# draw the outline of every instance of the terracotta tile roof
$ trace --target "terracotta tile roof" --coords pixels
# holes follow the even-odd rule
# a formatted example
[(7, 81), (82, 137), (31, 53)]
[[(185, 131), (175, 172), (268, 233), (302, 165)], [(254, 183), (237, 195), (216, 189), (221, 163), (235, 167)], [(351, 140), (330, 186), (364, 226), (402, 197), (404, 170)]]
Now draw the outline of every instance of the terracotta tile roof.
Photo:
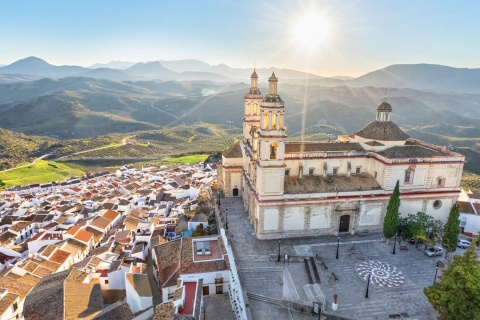
[(10, 293), (8, 293), (0, 299), (0, 315), (1, 315), (20, 297), (18, 294)]
[(56, 262), (48, 260), (45, 260), (40, 263), (41, 266), (51, 270), (55, 272), (59, 270), (60, 264)]
[(32, 222), (30, 221), (21, 221), (19, 222), (14, 224), (13, 226), (9, 227), (9, 230), (16, 232), (21, 232), (22, 229), (26, 228), (32, 224)]
[(58, 249), (55, 252), (49, 259), (51, 261), (56, 262), (60, 264), (62, 264), (70, 257), (71, 253), (69, 252)]
[(68, 243), (69, 242), (65, 242), (61, 249), (67, 252), (71, 253), (72, 257), (75, 257), (80, 251), (81, 253), (81, 249)]
[(366, 173), (362, 173), (349, 176), (343, 175), (330, 175), (326, 177), (313, 175), (309, 175), (301, 177), (287, 176), (284, 181), (285, 193), (289, 194), (304, 193), (334, 192), (368, 190), (380, 189), (381, 188), (375, 178)]
[(125, 241), (130, 234), (131, 236), (132, 230), (122, 230), (124, 231), (119, 231), (115, 233), (115, 236), (114, 241)]
[(422, 157), (444, 157), (448, 154), (422, 146), (416, 145), (406, 145), (404, 146), (397, 146), (389, 148), (378, 153), (385, 156), (389, 158), (401, 158)]
[(97, 216), (89, 225), (93, 227), (95, 227), (102, 230), (106, 230), (107, 229), (110, 224), (111, 226), (112, 221), (108, 219), (101, 217)]
[(127, 273), (126, 275), (126, 279), (128, 280), (130, 284), (135, 290), (140, 297), (151, 297), (153, 296), (150, 285), (148, 277), (149, 276), (145, 274), (131, 273)]
[(102, 217), (111, 221), (114, 221), (118, 216), (120, 214), (112, 210), (107, 210), (102, 216)]
[(79, 284), (74, 282), (70, 282), (67, 278), (64, 285), (64, 299), (65, 319), (77, 319), (81, 318), (86, 319), (90, 319), (103, 310), (103, 299), (101, 293), (101, 288), (99, 284), (87, 284), (83, 283)]
[(132, 249), (131, 255), (137, 253), (143, 252), (144, 246), (143, 244), (138, 244), (138, 242), (133, 250)]
[(4, 288), (8, 290), (8, 291), (12, 293), (19, 294), (22, 300), (32, 288), (40, 281), (40, 277), (33, 276), (27, 273), (23, 276), (19, 276), (10, 272), (10, 273), (0, 277), (0, 288)]
[(130, 214), (125, 220), (124, 225), (125, 223), (125, 230), (131, 230), (136, 232), (138, 223), (140, 222), (140, 218), (137, 217)]
[(80, 249), (82, 253), (88, 248), (88, 246), (81, 242), (75, 239), (71, 238), (72, 239), (67, 239), (67, 243), (70, 245), (71, 245)]
[(457, 204), (458, 207), (460, 212), (462, 213), (471, 214), (475, 214), (475, 212), (470, 202), (466, 201), (458, 201)]
[[(181, 256), (182, 258), (181, 270), (181, 274), (187, 274), (220, 271), (229, 269), (228, 257), (222, 257), (218, 246), (218, 244), (216, 248), (212, 245), (215, 242), (209, 241), (210, 242), (212, 254), (216, 251), (215, 257), (219, 257), (219, 260), (207, 261), (194, 261), (193, 256), (193, 243), (192, 238), (188, 238), (183, 244)], [(199, 239), (197, 236), (195, 239)]]
[(374, 120), (368, 124), (363, 128), (354, 134), (367, 139), (373, 139), (383, 141), (401, 141), (409, 139), (409, 135), (405, 134), (396, 124), (390, 121), (380, 121)]
[(480, 204), (478, 203), (473, 203), (474, 208), (477, 214), (479, 214), (480, 212)]
[(480, 199), (480, 191), (478, 190), (472, 190), (470, 191), (472, 192), (468, 193), (469, 198), (476, 199)]
[(92, 239), (94, 238), (94, 235), (90, 232), (83, 230), (79, 230), (75, 236), (74, 238), (82, 242), (87, 243)]
[(38, 266), (32, 273), (36, 276), (42, 278), (53, 273), (55, 272), (51, 270), (43, 267), (42, 266)]
[(17, 238), (17, 235), (7, 230), (7, 231), (4, 232), (0, 234), (0, 245), (10, 243), (13, 239)]
[(108, 306), (95, 316), (92, 320), (113, 320), (111, 319), (120, 320), (130, 320), (134, 318), (131, 310), (128, 305), (125, 301), (118, 301)]
[(162, 287), (170, 286), (169, 280), (173, 280), (173, 284), (179, 276), (174, 276), (175, 274), (179, 275), (180, 260), (180, 256), (182, 244), (183, 239), (176, 240), (165, 243), (159, 245), (154, 248), (156, 256), (157, 266), (159, 273), (159, 282)]
[[(93, 317), (92, 311), (97, 312), (102, 308), (97, 309), (99, 305), (103, 304), (101, 297), (100, 286), (98, 285), (98, 294), (87, 284), (82, 283), (87, 274), (74, 269), (67, 270), (43, 277), (26, 297), (24, 305), (24, 317), (29, 320), (58, 319), (72, 319), (83, 318), (87, 319)], [(90, 301), (91, 307), (85, 307)], [(80, 309), (82, 309), (78, 314), (73, 314)], [(91, 295), (92, 301), (89, 299)]]
[(153, 317), (153, 320), (169, 320), (174, 319), (175, 310), (176, 308), (173, 302), (172, 301), (168, 301), (159, 305), (155, 308), (155, 313)]
[(228, 149), (222, 153), (225, 158), (241, 158), (243, 157), (241, 149), (239, 142), (237, 142)]
[(374, 141), (370, 141), (365, 143), (366, 145), (375, 146), (385, 146), (385, 145), (375, 140)]
[(57, 248), (57, 246), (52, 244), (50, 244), (42, 251), (41, 249), (39, 252), (40, 254), (48, 258)]
[(68, 219), (68, 217), (64, 215), (63, 215), (56, 220), (55, 221), (56, 223), (61, 224), (67, 221)]
[(68, 230), (67, 234), (74, 236), (80, 229), (80, 227), (76, 225), (74, 226)]
[(29, 261), (26, 265), (23, 266), (23, 269), (29, 272), (33, 272), (37, 267), (39, 264), (33, 261)]
[(105, 234), (103, 232), (89, 226), (87, 226), (84, 230), (93, 234), (94, 236), (94, 242), (97, 243), (98, 243)]

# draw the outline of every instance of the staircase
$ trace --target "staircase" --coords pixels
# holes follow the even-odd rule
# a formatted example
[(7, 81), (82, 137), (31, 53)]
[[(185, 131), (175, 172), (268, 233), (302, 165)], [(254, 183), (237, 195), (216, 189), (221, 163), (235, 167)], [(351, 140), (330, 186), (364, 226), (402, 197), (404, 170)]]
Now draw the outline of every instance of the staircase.
[(251, 293), (247, 292), (247, 297), (250, 299), (252, 299), (268, 303), (276, 305), (283, 307), (282, 300), (269, 297), (253, 293)]

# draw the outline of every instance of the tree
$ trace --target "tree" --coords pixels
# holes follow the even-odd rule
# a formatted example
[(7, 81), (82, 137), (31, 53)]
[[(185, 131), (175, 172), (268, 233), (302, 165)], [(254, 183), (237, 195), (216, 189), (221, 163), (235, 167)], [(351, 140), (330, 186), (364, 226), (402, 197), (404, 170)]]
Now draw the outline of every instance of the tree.
[(448, 219), (444, 227), (445, 235), (443, 239), (443, 246), (448, 252), (452, 252), (456, 250), (456, 246), (458, 241), (458, 235), (460, 231), (460, 224), (459, 215), (460, 217), (459, 209), (456, 203), (452, 207), (450, 211)]
[[(478, 319), (480, 312), (480, 261), (474, 244), (471, 244), (462, 256), (454, 256), (452, 261), (447, 268), (439, 278), (440, 282), (428, 287), (424, 288), (424, 292), (432, 306), (440, 313), (442, 320), (453, 319)], [(480, 241), (479, 235), (474, 242)]]
[(440, 220), (436, 220), (431, 216), (425, 213), (419, 211), (416, 215), (410, 214), (405, 218), (400, 219), (400, 224), (402, 231), (402, 239), (414, 239), (418, 248), (419, 241), (423, 242), (427, 246), (431, 246), (439, 242), (443, 235), (443, 224)]
[(203, 224), (199, 224), (196, 228), (195, 232), (193, 234), (194, 238), (196, 236), (205, 236), (206, 234), (206, 233), (203, 227)]
[(387, 207), (387, 211), (384, 219), (383, 228), (383, 232), (386, 239), (387, 237), (387, 245), (389, 239), (394, 236), (397, 231), (397, 229), (399, 222), (399, 215), (400, 199), (399, 182), (397, 179), (397, 182)]
[(5, 184), (0, 178), (0, 188), (2, 188), (6, 185)]

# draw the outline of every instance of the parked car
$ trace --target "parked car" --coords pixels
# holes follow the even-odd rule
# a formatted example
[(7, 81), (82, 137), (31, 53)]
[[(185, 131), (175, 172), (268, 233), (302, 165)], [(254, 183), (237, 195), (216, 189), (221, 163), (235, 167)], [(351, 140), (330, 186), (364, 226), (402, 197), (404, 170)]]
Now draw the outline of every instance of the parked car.
[(431, 257), (436, 256), (442, 256), (444, 253), (444, 249), (442, 247), (438, 246), (433, 246), (435, 247), (431, 247), (426, 250), (425, 249), (425, 254)]
[(464, 249), (470, 246), (471, 242), (467, 240), (463, 239), (459, 239), (457, 243), (457, 247), (463, 248)]

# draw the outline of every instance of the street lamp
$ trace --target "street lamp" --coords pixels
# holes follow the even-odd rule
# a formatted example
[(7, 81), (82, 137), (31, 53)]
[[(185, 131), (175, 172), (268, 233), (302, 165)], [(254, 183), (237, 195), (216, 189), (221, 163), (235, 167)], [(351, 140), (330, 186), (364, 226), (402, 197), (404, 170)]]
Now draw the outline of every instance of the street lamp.
[(278, 249), (277, 262), (280, 262), (280, 252), (281, 238), (278, 242)]
[(439, 267), (437, 265), (434, 279), (433, 285), (435, 285), (438, 271)]
[(228, 230), (228, 209), (225, 209), (226, 219), (226, 230)]
[(368, 297), (369, 291), (369, 287), (371, 272), (371, 270), (370, 270), (368, 275), (367, 286), (365, 296), (365, 298), (370, 298)]
[(337, 248), (336, 255), (336, 259), (338, 259), (339, 255), (339, 245), (340, 237), (338, 237), (337, 240)]
[(392, 254), (395, 254), (396, 245), (397, 233), (395, 233), (394, 247), (393, 250)]

